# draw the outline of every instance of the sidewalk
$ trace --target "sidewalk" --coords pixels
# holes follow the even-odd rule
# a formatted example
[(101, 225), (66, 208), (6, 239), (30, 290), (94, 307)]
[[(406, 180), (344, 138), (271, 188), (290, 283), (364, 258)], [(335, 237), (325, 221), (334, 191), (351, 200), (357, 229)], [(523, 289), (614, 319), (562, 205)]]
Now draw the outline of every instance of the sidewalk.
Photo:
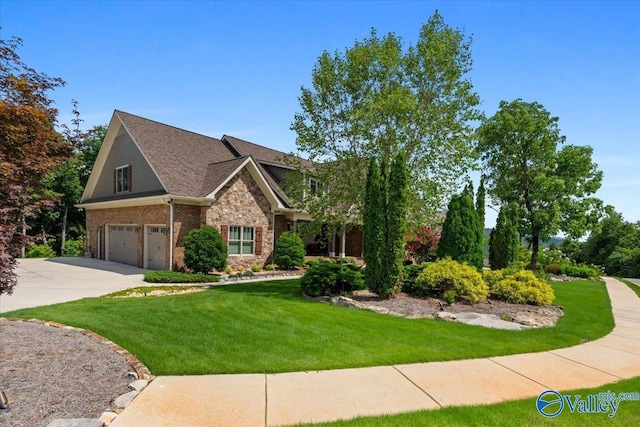
[(640, 376), (640, 298), (624, 284), (614, 279), (605, 278), (616, 325), (612, 333), (601, 339), (573, 347), (544, 352), (479, 359), (326, 371), (264, 374), (189, 376), (158, 376), (114, 421), (110, 426), (276, 426), (307, 422), (319, 422), (352, 418), (358, 416), (387, 414), (460, 405), (487, 404), (536, 396), (547, 389), (564, 390), (595, 387), (622, 379)]

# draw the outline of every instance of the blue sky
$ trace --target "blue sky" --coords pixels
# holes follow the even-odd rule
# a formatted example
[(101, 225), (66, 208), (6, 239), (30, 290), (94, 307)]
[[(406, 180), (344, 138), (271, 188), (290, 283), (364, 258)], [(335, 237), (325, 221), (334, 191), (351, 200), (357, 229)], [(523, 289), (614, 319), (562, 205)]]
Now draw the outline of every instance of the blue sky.
[[(595, 160), (604, 174), (604, 183), (597, 195), (633, 222), (640, 219), (640, 2), (463, 2), (259, 2), (10, 1), (0, 0), (1, 38), (17, 36), (25, 40), (20, 55), (25, 62), (37, 70), (66, 80), (67, 86), (52, 93), (63, 122), (70, 120), (71, 99), (78, 100), (85, 128), (108, 123), (115, 108), (214, 137), (229, 134), (288, 152), (295, 150), (295, 133), (288, 129), (296, 111), (301, 86), (309, 86), (312, 68), (323, 50), (339, 51), (368, 35), (372, 26), (381, 34), (393, 31), (408, 43), (415, 42), (420, 27), (438, 9), (449, 26), (459, 28), (473, 38), (472, 48), (474, 67), (469, 76), (482, 100), (481, 108), (489, 116), (496, 112), (500, 100), (520, 99), (542, 103), (552, 115), (560, 117), (559, 125), (569, 144), (592, 146)], [(495, 223), (495, 213), (488, 212), (487, 227)]]

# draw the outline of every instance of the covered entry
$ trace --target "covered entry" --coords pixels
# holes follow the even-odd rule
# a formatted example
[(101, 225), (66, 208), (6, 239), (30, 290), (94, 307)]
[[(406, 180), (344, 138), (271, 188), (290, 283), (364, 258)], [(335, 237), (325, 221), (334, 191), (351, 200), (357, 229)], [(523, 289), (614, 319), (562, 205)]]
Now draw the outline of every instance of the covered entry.
[(146, 268), (156, 270), (162, 270), (166, 269), (166, 251), (167, 241), (166, 237), (168, 231), (167, 227), (159, 226), (146, 226), (145, 245), (145, 262), (143, 267)]
[(107, 244), (108, 242), (107, 253), (107, 260), (137, 266), (137, 262), (138, 258), (137, 253), (138, 243), (138, 227), (134, 226), (120, 225), (111, 225), (108, 228)]

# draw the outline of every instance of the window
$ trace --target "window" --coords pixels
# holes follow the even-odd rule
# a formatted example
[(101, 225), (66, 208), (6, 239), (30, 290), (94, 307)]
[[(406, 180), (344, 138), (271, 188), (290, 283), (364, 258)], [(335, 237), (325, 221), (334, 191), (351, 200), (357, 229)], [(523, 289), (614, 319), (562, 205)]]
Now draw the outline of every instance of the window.
[(254, 241), (255, 231), (254, 227), (231, 226), (229, 227), (228, 242), (228, 251), (229, 255), (249, 255), (254, 253)]
[(325, 190), (325, 186), (324, 183), (314, 178), (309, 178), (308, 182), (310, 191), (310, 196), (321, 196)]
[(119, 167), (115, 170), (115, 189), (116, 193), (130, 191), (131, 187), (130, 185), (131, 177), (131, 165)]

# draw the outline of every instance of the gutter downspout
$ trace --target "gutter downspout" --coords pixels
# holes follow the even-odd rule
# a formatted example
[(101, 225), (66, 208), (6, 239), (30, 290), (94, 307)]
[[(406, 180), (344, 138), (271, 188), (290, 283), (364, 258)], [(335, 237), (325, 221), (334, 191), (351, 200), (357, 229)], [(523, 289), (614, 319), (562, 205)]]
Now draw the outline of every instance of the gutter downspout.
[(169, 198), (166, 202), (162, 198), (162, 202), (169, 205), (170, 211), (170, 215), (169, 234), (170, 238), (169, 255), (169, 271), (173, 271), (173, 239), (174, 231), (173, 233), (174, 223), (174, 206), (173, 199)]

